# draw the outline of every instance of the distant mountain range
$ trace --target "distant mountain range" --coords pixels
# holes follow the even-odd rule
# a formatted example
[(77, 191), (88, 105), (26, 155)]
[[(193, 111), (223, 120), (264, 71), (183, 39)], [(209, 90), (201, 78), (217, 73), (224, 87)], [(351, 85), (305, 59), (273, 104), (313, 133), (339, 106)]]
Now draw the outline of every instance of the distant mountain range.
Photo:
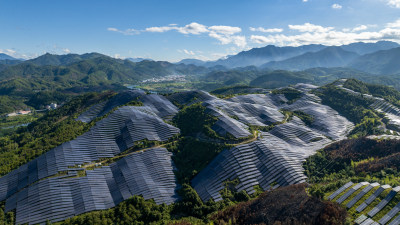
[(347, 64), (359, 56), (357, 53), (351, 52), (344, 50), (340, 47), (331, 46), (333, 47), (327, 47), (317, 52), (310, 52), (294, 57), (281, 61), (275, 61), (264, 64), (260, 67), (265, 68), (273, 69), (294, 70), (301, 70), (318, 67), (339, 67), (343, 66)]
[(154, 61), (152, 59), (146, 58), (127, 58), (124, 60), (128, 60), (132, 62), (141, 62), (146, 60), (149, 61)]
[[(294, 47), (279, 47), (271, 45), (260, 48), (254, 48), (250, 50), (241, 52), (236, 55), (230, 56), (216, 61), (206, 62), (195, 59), (185, 59), (179, 62), (179, 63), (210, 67), (219, 65), (228, 68), (233, 68), (251, 66), (258, 66), (262, 68), (289, 70), (293, 71), (319, 67), (350, 67), (358, 69), (365, 68), (362, 64), (367, 59), (366, 53), (370, 59), (374, 54), (383, 51), (379, 54), (383, 54), (387, 51), (400, 47), (398, 43), (387, 41), (380, 41), (375, 43), (364, 43), (362, 42), (339, 46), (309, 45)], [(385, 63), (380, 70), (375, 69), (375, 73), (396, 73), (400, 72), (396, 67), (392, 68), (386, 68), (392, 65), (389, 63)], [(392, 56), (395, 61), (395, 53), (391, 52), (385, 56), (386, 61), (390, 61)], [(374, 65), (380, 62), (378, 59)]]
[(0, 60), (19, 60), (15, 58), (6, 54), (2, 53), (0, 53)]
[(347, 66), (363, 71), (376, 74), (400, 74), (400, 47), (394, 48), (389, 50), (385, 50), (379, 51), (369, 54), (364, 55), (359, 57), (353, 61)]

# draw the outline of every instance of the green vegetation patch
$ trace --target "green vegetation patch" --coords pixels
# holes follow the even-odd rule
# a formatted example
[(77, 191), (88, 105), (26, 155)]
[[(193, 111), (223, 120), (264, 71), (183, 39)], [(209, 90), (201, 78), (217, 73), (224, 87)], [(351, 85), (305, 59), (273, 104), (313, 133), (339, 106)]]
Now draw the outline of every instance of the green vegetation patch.
[(272, 94), (283, 94), (288, 101), (289, 104), (293, 103), (297, 100), (301, 98), (302, 93), (299, 91), (293, 88), (284, 88), (282, 89), (276, 89), (272, 91)]

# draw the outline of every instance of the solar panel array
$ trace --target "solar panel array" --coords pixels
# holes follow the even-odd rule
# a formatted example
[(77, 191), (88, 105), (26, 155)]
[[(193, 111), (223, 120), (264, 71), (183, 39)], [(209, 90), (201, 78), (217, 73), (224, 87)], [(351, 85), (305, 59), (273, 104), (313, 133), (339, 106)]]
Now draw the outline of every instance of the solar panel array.
[(366, 214), (368, 214), (368, 216), (372, 217), (374, 216), (379, 212), (388, 204), (390, 200), (392, 200), (399, 190), (395, 188), (393, 189), (392, 189), (386, 197), (377, 205), (370, 211)]
[(374, 184), (370, 184), (366, 187), (359, 193), (350, 201), (347, 203), (346, 207), (349, 208), (350, 208), (356, 203), (365, 195), (375, 187), (379, 186), (379, 183), (372, 183)]
[(89, 122), (98, 117), (100, 117), (106, 114), (116, 107), (123, 105), (131, 101), (135, 100), (141, 96), (145, 95), (145, 92), (140, 90), (131, 90), (129, 91), (125, 91), (118, 94), (107, 100), (94, 105), (91, 107), (86, 111), (79, 116), (78, 116), (77, 120), (88, 123)]
[(267, 147), (269, 145), (264, 141), (258, 141), (248, 144), (240, 145), (228, 150), (223, 151), (204, 169), (192, 180), (192, 185), (198, 193), (202, 200), (206, 201), (212, 198), (216, 201), (223, 200), (219, 192), (224, 188), (223, 182), (227, 180), (234, 180), (238, 178), (240, 182), (236, 187), (237, 192), (244, 190), (250, 194), (255, 193), (254, 186), (259, 185), (265, 190), (270, 188), (270, 185), (275, 182), (281, 186), (285, 186), (291, 184), (303, 182), (306, 178), (301, 167), (283, 152), (273, 150)]
[(173, 171), (174, 167), (171, 157), (172, 154), (163, 148), (155, 148), (146, 151), (129, 155), (116, 162), (104, 167), (86, 171), (87, 175), (82, 177), (74, 177), (75, 173), (65, 176), (55, 177), (39, 181), (11, 196), (6, 202), (6, 211), (16, 209), (16, 223), (19, 224), (27, 223), (32, 224), (43, 223), (49, 220), (52, 222), (61, 221), (76, 215), (95, 210), (101, 210), (110, 208), (134, 195), (141, 195), (146, 199), (154, 199), (157, 204), (165, 203), (169, 204), (178, 200), (176, 192), (177, 186)]
[(125, 91), (118, 94), (106, 101), (96, 104), (80, 115), (77, 119), (83, 122), (90, 122), (95, 118), (100, 117), (106, 114), (112, 110), (117, 107), (128, 103), (132, 101), (138, 101), (142, 102), (144, 106), (148, 106), (151, 110), (154, 113), (158, 116), (163, 119), (169, 120), (178, 112), (178, 108), (173, 104), (165, 97), (160, 95), (154, 94), (147, 94), (141, 90), (131, 90), (129, 91)]
[(154, 114), (149, 114), (152, 112), (150, 108), (146, 107), (125, 106), (120, 108), (111, 114), (106, 118), (100, 121), (86, 133), (49, 151), (37, 158), (24, 165), (5, 176), (0, 178), (0, 199), (1, 201), (30, 184), (46, 177), (54, 175), (61, 171), (69, 170), (69, 167), (92, 162), (104, 158), (111, 158), (133, 146), (135, 142), (145, 139), (153, 141), (165, 141), (179, 133), (179, 129), (168, 124)]
[(287, 102), (287, 100), (284, 95), (280, 94), (253, 94), (249, 95), (238, 95), (227, 100), (238, 103), (246, 103), (262, 105), (272, 108), (276, 108), (280, 106), (285, 102)]
[(385, 190), (389, 188), (392, 188), (388, 185), (384, 185), (380, 187), (369, 197), (369, 198), (356, 208), (356, 211), (359, 212), (363, 211), (366, 207), (370, 204)]
[(349, 121), (344, 117), (340, 115), (334, 110), (328, 106), (319, 103), (321, 102), (320, 98), (312, 94), (307, 93), (302, 96), (299, 100), (290, 105), (285, 106), (282, 108), (291, 111), (301, 111), (307, 114), (312, 116), (314, 119), (312, 123), (311, 128), (322, 134), (323, 134), (336, 140), (340, 140), (345, 138), (350, 130), (354, 127), (354, 124)]
[(224, 136), (228, 133), (232, 135), (236, 138), (240, 138), (247, 137), (251, 135), (249, 131), (248, 130), (248, 126), (228, 116), (227, 115), (216, 108), (210, 105), (206, 107), (206, 113), (208, 113), (213, 116), (218, 117), (217, 121), (211, 128), (219, 134), (219, 135)]
[[(109, 208), (134, 195), (141, 195), (146, 199), (154, 199), (157, 204), (164, 203), (168, 204), (177, 201), (176, 184), (171, 156), (165, 149), (153, 149), (129, 155), (114, 163), (87, 172), (87, 176), (77, 177), (79, 169), (75, 166), (115, 156), (133, 146), (137, 142), (142, 140), (165, 141), (179, 133), (179, 129), (162, 121), (171, 119), (179, 110), (171, 102), (181, 105), (189, 105), (203, 100), (208, 111), (219, 119), (212, 129), (223, 135), (230, 134), (237, 138), (249, 136), (248, 125), (266, 126), (283, 120), (284, 116), (279, 110), (284, 107), (288, 107), (286, 98), (282, 95), (266, 94), (256, 94), (237, 96), (227, 100), (219, 99), (204, 91), (195, 91), (173, 94), (169, 96), (147, 95), (141, 91), (128, 91), (117, 95), (108, 101), (97, 104), (81, 115), (78, 119), (84, 122), (89, 122), (95, 118), (106, 114), (117, 107), (133, 100), (142, 101), (144, 106), (125, 106), (114, 111), (106, 118), (100, 121), (86, 133), (49, 151), (0, 179), (0, 200), (6, 200), (6, 211), (17, 209), (17, 223), (39, 223), (48, 220), (57, 221), (89, 211)], [(302, 164), (304, 159), (333, 141), (323, 136), (327, 133), (335, 131), (338, 135), (333, 138), (341, 137), (352, 124), (338, 115), (335, 111), (329, 108), (320, 107), (319, 98), (306, 92), (314, 88), (304, 84), (298, 88), (304, 91), (302, 99), (297, 107), (315, 113), (316, 121), (329, 119), (343, 123), (343, 127), (328, 128), (328, 131), (317, 129), (318, 125), (308, 127), (296, 116), (291, 121), (276, 126), (268, 132), (261, 132), (261, 136), (257, 141), (222, 151), (211, 163), (192, 180), (193, 186), (205, 202), (212, 197), (215, 201), (222, 200), (220, 193), (226, 180), (240, 179), (236, 191), (244, 190), (249, 194), (254, 193), (254, 186), (258, 185), (265, 190), (275, 187), (304, 182), (306, 178)], [(68, 175), (49, 178), (67, 170)], [(334, 126), (332, 122), (316, 122), (328, 126)]]
[[(315, 121), (324, 120), (332, 120), (328, 122), (319, 122), (325, 126), (335, 126), (327, 131), (306, 126), (300, 119), (294, 116), (291, 121), (276, 126), (268, 132), (261, 132), (261, 140), (252, 143), (239, 146), (222, 152), (202, 171), (192, 180), (192, 184), (204, 202), (212, 198), (216, 201), (221, 200), (220, 190), (224, 188), (224, 181), (238, 178), (240, 183), (236, 188), (239, 191), (244, 190), (249, 193), (254, 193), (254, 185), (259, 185), (265, 190), (275, 187), (304, 182), (305, 178), (302, 166), (302, 162), (308, 157), (331, 142), (324, 134), (331, 132), (333, 138), (343, 138), (354, 125), (329, 107), (321, 107), (316, 96), (304, 93), (302, 102), (296, 106), (308, 112), (314, 112)], [(284, 116), (278, 110), (287, 106), (283, 95), (268, 95), (252, 94), (237, 96), (227, 100), (217, 99), (208, 100), (204, 104), (208, 108), (233, 117), (237, 117), (239, 121), (245, 124), (264, 126), (283, 120)], [(333, 124), (338, 121), (343, 125), (339, 126)], [(298, 110), (294, 106), (292, 110)]]
[[(370, 225), (368, 224), (377, 225), (383, 225), (388, 223), (392, 225), (400, 225), (400, 216), (394, 218), (400, 211), (400, 202), (394, 203), (397, 204), (393, 207), (388, 205), (393, 199), (397, 194), (400, 190), (400, 185), (391, 190), (382, 200), (372, 207), (372, 208), (367, 214), (363, 214), (353, 221), (355, 224), (364, 225)], [(358, 183), (354, 185), (352, 182), (348, 182), (332, 194), (328, 199), (332, 200), (343, 192), (347, 189), (349, 189), (348, 191), (339, 197), (336, 201), (340, 204), (344, 202), (348, 198), (351, 196), (355, 196), (346, 205), (347, 208), (351, 208), (364, 196), (376, 187), (379, 187), (375, 192), (370, 195), (367, 199), (356, 208), (356, 212), (360, 213), (366, 209), (368, 205), (372, 204), (376, 199), (376, 198), (382, 194), (384, 190), (392, 188), (388, 185), (383, 185), (381, 186), (377, 183), (369, 184), (368, 182), (364, 182)], [(389, 211), (381, 217), (375, 216), (385, 208)], [(354, 193), (363, 186), (368, 185), (357, 194)]]
[(391, 209), (387, 214), (382, 217), (379, 221), (380, 224), (385, 224), (391, 220), (399, 211), (400, 213), (400, 201), (396, 206)]
[[(238, 118), (239, 121), (245, 124), (253, 125), (258, 126), (267, 126), (273, 123), (282, 121), (284, 118), (284, 114), (280, 113), (278, 108), (276, 106), (270, 107), (265, 105), (248, 103), (240, 102), (241, 103), (220, 99), (215, 99), (204, 102), (204, 106), (211, 106), (216, 108), (220, 110), (229, 116)], [(254, 96), (253, 94), (249, 96)]]
[(147, 106), (152, 109), (153, 112), (158, 116), (163, 119), (170, 120), (174, 115), (178, 113), (178, 108), (173, 104), (165, 97), (161, 95), (154, 94), (150, 94), (148, 95), (144, 95), (139, 98), (139, 100), (144, 104), (142, 105)]
[(338, 87), (347, 92), (354, 95), (362, 95), (363, 97), (374, 101), (374, 102), (369, 106), (378, 111), (384, 112), (387, 118), (389, 119), (388, 126), (389, 129), (393, 129), (397, 131), (400, 131), (400, 109), (388, 102), (382, 98), (371, 96), (373, 95), (366, 94), (362, 94), (360, 93), (347, 88), (343, 87), (343, 85), (346, 80), (347, 79), (343, 79), (339, 82), (337, 82), (337, 87)]
[(185, 92), (181, 92), (172, 94), (166, 97), (169, 101), (175, 104), (188, 106), (199, 102), (202, 102), (218, 98), (204, 91), (187, 91)]

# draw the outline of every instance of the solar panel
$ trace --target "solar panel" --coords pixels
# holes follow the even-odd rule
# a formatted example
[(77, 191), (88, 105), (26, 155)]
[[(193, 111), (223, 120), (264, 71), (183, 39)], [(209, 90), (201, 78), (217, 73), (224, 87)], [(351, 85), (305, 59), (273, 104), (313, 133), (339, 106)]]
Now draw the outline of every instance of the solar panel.
[(363, 221), (360, 225), (372, 225), (376, 222), (370, 218), (367, 218), (367, 219)]
[(363, 214), (357, 218), (354, 222), (354, 223), (359, 224), (360, 224), (365, 221), (368, 217)]
[(345, 190), (352, 186), (353, 185), (353, 181), (352, 183), (351, 181), (347, 183), (341, 187), (336, 191), (329, 196), (328, 198), (329, 200), (333, 200), (334, 198), (340, 194)]
[(398, 216), (393, 220), (391, 220), (393, 221), (388, 224), (390, 225), (399, 225), (400, 223), (400, 215)]

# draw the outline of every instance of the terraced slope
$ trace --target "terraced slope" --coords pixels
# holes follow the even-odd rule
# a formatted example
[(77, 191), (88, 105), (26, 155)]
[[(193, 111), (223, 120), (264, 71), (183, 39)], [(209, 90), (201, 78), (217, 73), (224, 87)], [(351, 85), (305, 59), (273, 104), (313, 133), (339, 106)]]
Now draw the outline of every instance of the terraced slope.
[[(301, 163), (308, 157), (334, 140), (344, 139), (354, 125), (331, 108), (321, 104), (321, 99), (307, 92), (317, 87), (300, 84), (296, 86), (302, 93), (302, 97), (293, 104), (289, 105), (283, 95), (268, 94), (264, 95), (255, 94), (238, 96), (226, 100), (214, 99), (207, 101), (203, 104), (212, 112), (218, 112), (236, 118), (243, 124), (265, 126), (278, 122), (283, 122), (267, 132), (262, 132), (257, 141), (248, 144), (240, 145), (222, 152), (203, 170), (191, 181), (192, 185), (199, 194), (204, 202), (211, 198), (217, 201), (222, 200), (220, 192), (224, 187), (225, 180), (239, 180), (239, 184), (235, 188), (236, 192), (244, 190), (248, 193), (254, 193), (254, 187), (258, 185), (264, 190), (292, 184), (304, 182), (306, 178)], [(314, 119), (310, 127), (294, 115), (290, 122), (284, 121), (284, 115), (278, 110), (300, 111), (312, 115)], [(240, 129), (230, 128), (232, 134)]]
[(340, 140), (346, 137), (348, 131), (353, 128), (353, 124), (351, 123), (345, 118), (341, 116), (334, 110), (328, 106), (321, 104), (321, 100), (316, 96), (308, 93), (303, 95), (300, 99), (293, 103), (293, 104), (282, 107), (283, 109), (291, 111), (301, 111), (307, 114), (312, 116), (314, 119), (311, 128), (316, 131), (335, 140)]
[(218, 118), (217, 122), (212, 126), (212, 129), (218, 133), (219, 135), (224, 136), (228, 133), (235, 137), (236, 138), (242, 138), (250, 136), (251, 134), (248, 130), (248, 126), (230, 117), (216, 108), (210, 105), (209, 105), (206, 112)]
[(221, 153), (203, 170), (192, 180), (192, 184), (204, 202), (212, 198), (216, 201), (222, 200), (219, 192), (224, 188), (224, 181), (239, 179), (240, 183), (236, 187), (237, 191), (245, 190), (249, 194), (254, 193), (254, 186), (259, 185), (264, 191), (275, 187), (304, 182), (306, 178), (302, 167), (302, 163), (306, 157), (312, 154), (317, 150), (330, 143), (331, 140), (316, 132), (307, 127), (301, 120), (295, 117), (292, 121), (277, 126), (269, 132), (261, 132), (261, 140), (248, 144), (240, 145), (229, 150), (226, 150)]
[(199, 102), (206, 101), (218, 98), (204, 91), (188, 91), (186, 92), (181, 92), (172, 94), (168, 96), (167, 95), (167, 99), (173, 103), (178, 105), (185, 106), (191, 105)]
[(346, 82), (346, 79), (342, 79), (337, 82), (336, 81), (336, 86), (346, 91), (351, 94), (356, 95), (360, 95), (367, 99), (373, 100), (373, 102), (370, 106), (371, 108), (384, 113), (385, 115), (389, 120), (387, 128), (391, 130), (398, 131), (400, 131), (400, 109), (395, 106), (392, 104), (384, 100), (383, 98), (375, 97), (371, 95), (367, 94), (363, 94), (347, 88), (343, 87), (344, 82)]
[(258, 126), (267, 126), (273, 123), (282, 121), (284, 119), (284, 115), (277, 110), (279, 109), (275, 106), (273, 107), (269, 107), (265, 105), (257, 104), (253, 104), (245, 102), (240, 103), (221, 99), (215, 99), (213, 100), (205, 101), (204, 104), (206, 107), (211, 106), (220, 110), (229, 116), (238, 118), (238, 122), (239, 121), (245, 124), (253, 125)]
[(116, 95), (112, 98), (107, 101), (101, 102), (93, 106), (88, 110), (79, 116), (79, 117), (76, 119), (87, 123), (91, 121), (95, 118), (100, 117), (108, 113), (112, 110), (118, 106), (126, 104), (132, 101), (138, 101), (142, 102), (144, 106), (148, 106), (151, 110), (155, 114), (163, 119), (171, 119), (178, 111), (177, 107), (168, 100), (163, 96), (158, 95), (154, 94), (146, 95), (145, 91), (137, 90), (133, 90), (131, 91), (126, 91)]
[(104, 210), (112, 207), (134, 195), (141, 195), (146, 199), (154, 199), (157, 204), (163, 203), (170, 204), (178, 199), (176, 192), (177, 187), (173, 171), (174, 167), (171, 158), (172, 154), (163, 148), (156, 148), (133, 154), (125, 157), (112, 164), (96, 169), (86, 171), (86, 176), (80, 177), (76, 177), (77, 171), (69, 171), (67, 175), (42, 180), (33, 184), (8, 198), (6, 204), (6, 211), (10, 211), (16, 209), (16, 224), (22, 224), (27, 223), (31, 224), (42, 223), (49, 219), (53, 222), (65, 220), (67, 218), (87, 212), (95, 210)]
[[(0, 200), (6, 200), (6, 212), (17, 208), (17, 223), (29, 222), (30, 224), (49, 219), (53, 221), (93, 210), (106, 209), (112, 207), (131, 196), (140, 194), (148, 199), (153, 198), (158, 203), (172, 203), (177, 199), (173, 190), (176, 186), (172, 164), (167, 167), (161, 165), (171, 163), (171, 155), (165, 151), (153, 150), (153, 155), (146, 158), (140, 157), (129, 158), (129, 156), (117, 162), (116, 166), (110, 165), (109, 169), (105, 167), (95, 172), (88, 172), (87, 176), (80, 178), (64, 179), (61, 175), (66, 173), (70, 176), (75, 176), (80, 169), (74, 167), (106, 158), (111, 158), (135, 146), (135, 142), (143, 140), (156, 141), (166, 141), (175, 135), (179, 134), (179, 129), (164, 122), (149, 106), (125, 106), (116, 110), (107, 117), (99, 122), (86, 133), (51, 150), (8, 174), (0, 179)], [(40, 212), (31, 212), (36, 215), (31, 218), (29, 210), (34, 209), (30, 206), (37, 205), (54, 206), (55, 212), (59, 208), (70, 207), (73, 214), (58, 215)], [(37, 198), (37, 193), (45, 193), (49, 189), (59, 194), (58, 198), (52, 197)], [(68, 195), (78, 198), (80, 202), (70, 206), (57, 205), (58, 200), (61, 204), (73, 204), (68, 199)], [(104, 185), (111, 185), (107, 179), (107, 174), (118, 184), (107, 191)], [(85, 206), (81, 209), (76, 209), (76, 204), (89, 204), (93, 207)], [(107, 198), (105, 203), (94, 204), (90, 202), (103, 201), (98, 199)], [(151, 177), (152, 171), (164, 170), (159, 174)], [(93, 174), (95, 180), (90, 180)], [(103, 190), (104, 196), (99, 194), (103, 192), (99, 188)], [(31, 192), (33, 197), (28, 197)]]

